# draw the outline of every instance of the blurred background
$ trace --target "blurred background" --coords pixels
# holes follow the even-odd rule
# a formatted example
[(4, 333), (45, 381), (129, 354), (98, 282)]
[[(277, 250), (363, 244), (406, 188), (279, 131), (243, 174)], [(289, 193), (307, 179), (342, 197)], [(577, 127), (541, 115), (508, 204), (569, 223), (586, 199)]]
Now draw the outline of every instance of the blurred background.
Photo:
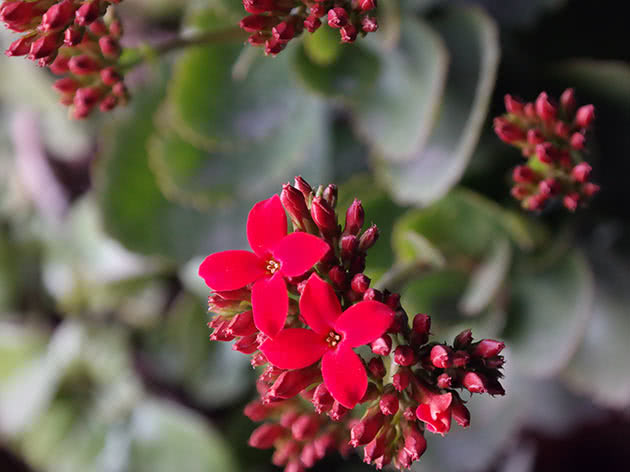
[[(238, 43), (199, 47), (148, 60), (126, 75), (133, 98), (129, 106), (81, 122), (70, 120), (51, 88), (53, 76), (24, 59), (0, 57), (0, 470), (10, 472), (273, 471), (268, 452), (248, 448), (246, 439), (255, 426), (241, 412), (254, 392), (254, 374), (246, 358), (228, 344), (208, 341), (205, 287), (195, 274), (199, 263), (208, 253), (245, 246), (245, 218), (252, 203), (280, 191), (281, 185), (300, 173), (312, 184), (335, 182), (340, 186), (340, 209), (357, 197), (363, 200), (368, 219), (380, 225), (381, 237), (368, 260), (368, 275), (377, 281), (393, 263), (433, 266), (399, 286), (408, 313), (429, 312), (437, 339), (445, 339), (470, 326), (476, 338), (495, 337), (506, 341), (505, 397), (471, 399), (472, 425), (467, 431), (456, 428), (445, 438), (428, 434), (428, 452), (414, 471), (495, 472), (624, 470), (630, 462), (630, 342), (630, 196), (630, 35), (620, 2), (579, 0), (380, 0), (381, 30), (350, 46), (341, 46), (326, 28), (271, 59)], [(511, 168), (520, 162), (519, 153), (494, 137), (491, 118), (502, 113), (505, 92), (532, 101), (543, 89), (556, 98), (567, 87), (574, 87), (580, 104), (594, 103), (597, 116), (587, 157), (602, 190), (589, 207), (574, 214), (552, 207), (540, 215), (526, 214), (509, 195)], [(127, 46), (142, 48), (187, 33), (235, 25), (243, 14), (240, 0), (128, 0), (119, 6)], [(347, 460), (331, 456), (313, 470), (369, 471), (357, 455)], [(14, 37), (2, 28), (0, 43), (4, 50)]]

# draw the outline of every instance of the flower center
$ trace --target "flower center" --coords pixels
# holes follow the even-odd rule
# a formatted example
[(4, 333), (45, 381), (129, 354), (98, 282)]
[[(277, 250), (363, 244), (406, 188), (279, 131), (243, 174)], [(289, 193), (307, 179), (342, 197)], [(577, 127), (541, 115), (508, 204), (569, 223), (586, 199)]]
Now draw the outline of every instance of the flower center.
[(341, 341), (342, 337), (341, 335), (333, 331), (330, 331), (327, 336), (325, 340), (327, 344), (331, 347), (336, 347), (339, 343)]
[(279, 262), (273, 259), (269, 259), (267, 262), (266, 267), (266, 271), (272, 274), (279, 270), (280, 266)]

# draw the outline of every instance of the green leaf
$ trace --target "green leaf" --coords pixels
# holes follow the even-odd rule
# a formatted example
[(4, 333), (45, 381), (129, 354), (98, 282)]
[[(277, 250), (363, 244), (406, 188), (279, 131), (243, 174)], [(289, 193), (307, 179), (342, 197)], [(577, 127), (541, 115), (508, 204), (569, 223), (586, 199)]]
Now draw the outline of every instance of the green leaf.
[(236, 470), (233, 459), (229, 453), (228, 446), (214, 429), (210, 428), (204, 419), (191, 411), (172, 403), (158, 400), (150, 400), (142, 403), (133, 414), (131, 429), (132, 436), (129, 472), (170, 472), (177, 470), (189, 472), (202, 472), (215, 471), (230, 472)]
[(511, 299), (508, 322), (505, 333), (506, 343), (511, 349), (511, 359), (521, 371), (540, 376), (548, 376), (556, 373), (568, 363), (583, 337), (592, 312), (594, 291), (593, 280), (590, 269), (582, 254), (575, 249), (555, 259), (547, 260), (547, 265), (542, 268), (517, 271), (512, 278)]
[(422, 147), (427, 140), (433, 124), (436, 118), (446, 74), (448, 58), (442, 41), (426, 22), (409, 16), (402, 21), (400, 39), (395, 49), (390, 50), (383, 44), (383, 33), (370, 34), (364, 42), (369, 49), (380, 58), (380, 72), (375, 86), (353, 98), (350, 106), (355, 127), (359, 135), (379, 153), (392, 160), (406, 160)]
[[(426, 145), (416, 146), (406, 150), (414, 153), (409, 162), (395, 163), (390, 159), (391, 152), (382, 152), (383, 156), (377, 161), (378, 170), (377, 174), (391, 191), (397, 201), (408, 204), (425, 205), (444, 195), (462, 176), (476, 145), (483, 126), (494, 85), (499, 56), (498, 34), (493, 21), (478, 8), (454, 7), (448, 9), (432, 22), (432, 27), (440, 33), (450, 54), (450, 66), (438, 120)], [(425, 126), (423, 131), (428, 134), (429, 128)]]

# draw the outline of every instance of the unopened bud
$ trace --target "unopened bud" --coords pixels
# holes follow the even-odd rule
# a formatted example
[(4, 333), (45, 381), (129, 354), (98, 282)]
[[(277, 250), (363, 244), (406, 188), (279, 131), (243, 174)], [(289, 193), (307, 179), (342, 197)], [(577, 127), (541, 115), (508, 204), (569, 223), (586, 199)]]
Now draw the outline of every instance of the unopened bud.
[(328, 273), (328, 275), (331, 281), (336, 288), (342, 289), (346, 287), (347, 281), (347, 276), (345, 271), (342, 267), (338, 266), (333, 266)]
[(576, 211), (579, 205), (580, 200), (580, 196), (578, 192), (573, 192), (563, 197), (563, 204), (566, 209), (572, 212)]
[(470, 359), (470, 355), (466, 351), (458, 350), (453, 355), (453, 366), (457, 368), (461, 368), (466, 367)]
[(297, 418), (291, 427), (291, 431), (293, 436), (296, 440), (303, 441), (312, 438), (317, 433), (319, 425), (318, 416), (311, 414), (303, 414)]
[(100, 8), (98, 0), (88, 2), (84, 3), (76, 10), (75, 17), (75, 23), (80, 26), (87, 26), (98, 18), (100, 14)]
[(460, 333), (455, 337), (453, 345), (454, 345), (455, 349), (463, 349), (467, 347), (471, 344), (473, 339), (472, 332), (469, 328)]
[(395, 389), (400, 392), (404, 390), (409, 386), (411, 379), (411, 374), (408, 370), (404, 369), (405, 370), (399, 370), (392, 378), (392, 383)]
[(332, 28), (336, 28), (338, 29), (344, 26), (348, 23), (348, 14), (344, 8), (336, 7), (329, 10), (327, 15), (328, 25)]
[(505, 108), (509, 114), (510, 113), (517, 115), (521, 115), (523, 111), (524, 104), (511, 96), (511, 95), (507, 94), (504, 97)]
[(329, 184), (324, 190), (322, 194), (322, 198), (327, 202), (330, 207), (334, 209), (336, 207), (338, 195), (338, 187), (334, 184)]
[(358, 35), (358, 31), (354, 25), (349, 23), (344, 26), (340, 28), (340, 35), (342, 43), (351, 43), (355, 41)]
[(291, 40), (295, 36), (296, 32), (293, 22), (286, 21), (282, 21), (276, 25), (272, 29), (272, 34), (273, 38), (279, 41), (285, 42)]
[(351, 282), (351, 287), (353, 291), (363, 294), (368, 290), (371, 281), (366, 275), (362, 273), (357, 273), (353, 278)]
[(365, 15), (361, 20), (361, 28), (365, 33), (376, 32), (378, 29), (378, 23), (377, 18), (371, 15)]
[(587, 181), (590, 174), (592, 170), (591, 166), (585, 162), (581, 162), (574, 167), (571, 172), (571, 176), (578, 182), (583, 183)]
[(362, 205), (360, 200), (355, 199), (351, 205), (348, 208), (346, 212), (346, 222), (344, 232), (345, 234), (358, 235), (363, 226), (364, 222), (364, 209)]
[(265, 400), (270, 401), (292, 398), (298, 394), (307, 387), (322, 377), (320, 370), (314, 367), (307, 368), (288, 371), (284, 371), (277, 379), (267, 393)]
[(380, 357), (373, 357), (368, 363), (368, 370), (372, 376), (376, 379), (382, 379), (386, 374), (386, 369), (382, 360)]
[(39, 28), (42, 32), (47, 32), (61, 29), (68, 25), (73, 19), (75, 8), (73, 1), (69, 0), (63, 0), (62, 2), (52, 5), (43, 16), (41, 24)]
[(539, 178), (538, 174), (532, 169), (526, 165), (520, 165), (514, 168), (512, 176), (514, 181), (518, 183), (531, 183), (536, 182)]
[(595, 109), (593, 105), (584, 105), (577, 110), (575, 119), (575, 123), (578, 127), (583, 128), (588, 128), (594, 119), (595, 117)]
[(296, 176), (294, 182), (294, 187), (298, 189), (302, 193), (304, 197), (306, 202), (309, 202), (312, 195), (312, 188), (307, 181), (300, 176)]
[(452, 383), (452, 379), (448, 374), (444, 373), (443, 373), (438, 376), (437, 381), (437, 386), (442, 389), (446, 389), (450, 388)]
[(359, 239), (354, 235), (344, 235), (341, 239), (341, 256), (342, 260), (346, 263), (353, 260), (356, 256), (359, 243)]
[(102, 53), (104, 57), (111, 58), (115, 58), (119, 56), (121, 51), (119, 46), (118, 41), (111, 36), (102, 36), (98, 41), (99, 46)]
[(460, 427), (467, 428), (470, 424), (470, 412), (466, 407), (461, 400), (454, 396), (451, 409), (452, 416)]
[(430, 356), (431, 362), (435, 367), (444, 369), (449, 368), (452, 364), (452, 351), (447, 346), (441, 345), (436, 345), (431, 349)]
[(586, 139), (583, 133), (579, 132), (576, 132), (571, 135), (570, 142), (570, 144), (573, 149), (578, 150), (578, 151), (583, 149), (585, 145)]
[(363, 296), (363, 300), (368, 301), (372, 300), (382, 302), (383, 300), (383, 294), (382, 292), (378, 290), (373, 288), (370, 288), (365, 291)]
[(502, 342), (490, 339), (484, 339), (477, 344), (472, 352), (472, 355), (477, 357), (488, 358), (497, 356), (504, 348), (505, 344)]
[(404, 366), (409, 366), (413, 365), (416, 361), (416, 357), (414, 351), (410, 346), (406, 345), (400, 345), (395, 349), (394, 354), (394, 362), (399, 365)]
[(258, 349), (257, 334), (253, 334), (248, 336), (242, 337), (237, 341), (235, 343), (232, 347), (233, 350), (241, 352), (245, 354), (251, 354)]
[(260, 449), (266, 449), (272, 447), (274, 442), (283, 434), (285, 430), (281, 425), (277, 424), (268, 423), (260, 426), (255, 430), (254, 430), (249, 439), (248, 444), (252, 447)]
[(379, 407), (383, 415), (389, 416), (394, 415), (398, 412), (399, 408), (399, 399), (396, 393), (391, 392), (389, 393), (384, 393), (381, 398), (379, 402)]
[(379, 235), (379, 231), (376, 225), (372, 225), (360, 236), (359, 243), (359, 251), (365, 252), (369, 249), (375, 244), (378, 239)]
[(66, 29), (64, 33), (64, 43), (66, 46), (73, 47), (78, 45), (82, 41), (83, 37), (83, 31), (79, 28), (73, 27), (69, 27), (71, 28)]
[(314, 406), (317, 413), (320, 414), (325, 411), (327, 411), (332, 407), (334, 400), (328, 391), (328, 390), (323, 382), (315, 388), (312, 400)]
[(390, 336), (386, 334), (380, 337), (373, 341), (370, 345), (373, 353), (382, 356), (388, 356), (391, 350), (392, 346), (392, 340)]
[(334, 421), (339, 421), (345, 416), (346, 416), (349, 411), (348, 409), (339, 403), (340, 402), (335, 401), (331, 409), (328, 413), (328, 416)]
[(310, 213), (306, 205), (303, 194), (296, 188), (288, 184), (284, 184), (280, 197), (282, 204), (287, 211), (295, 227), (299, 229), (305, 229), (305, 222), (311, 219)]
[(571, 115), (575, 109), (576, 105), (576, 101), (575, 96), (574, 89), (568, 87), (562, 94), (560, 98), (560, 104), (562, 108), (566, 115)]
[(414, 422), (409, 424), (403, 431), (404, 441), (404, 449), (409, 456), (412, 462), (418, 460), (423, 455), (426, 450), (427, 444), (425, 439), (422, 433)]
[(77, 56), (73, 56), (68, 63), (70, 70), (73, 75), (86, 75), (91, 74), (97, 71), (101, 68), (100, 62), (90, 56), (85, 54), (82, 54)]
[(364, 418), (353, 426), (351, 430), (351, 439), (349, 443), (352, 447), (357, 447), (361, 445), (364, 445), (372, 441), (377, 434), (384, 423), (385, 417), (379, 410), (374, 409), (374, 410), (368, 412)]
[(473, 372), (467, 372), (464, 376), (462, 382), (463, 386), (472, 393), (484, 393), (486, 390), (484, 379), (479, 373)]
[(318, 227), (325, 236), (331, 236), (336, 234), (338, 230), (336, 214), (326, 201), (317, 196), (313, 198), (311, 206), (311, 216)]
[(311, 13), (304, 21), (304, 27), (308, 32), (313, 33), (318, 29), (320, 28), (322, 23), (318, 17), (312, 14)]
[(556, 107), (553, 105), (551, 103), (546, 92), (541, 92), (535, 101), (535, 105), (536, 113), (541, 120), (546, 121), (554, 121), (556, 114)]

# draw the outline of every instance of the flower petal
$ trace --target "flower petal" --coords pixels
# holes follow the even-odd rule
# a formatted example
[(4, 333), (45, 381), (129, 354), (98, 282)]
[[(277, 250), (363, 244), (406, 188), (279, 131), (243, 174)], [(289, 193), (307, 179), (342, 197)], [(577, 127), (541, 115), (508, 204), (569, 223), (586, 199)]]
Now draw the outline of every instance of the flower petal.
[(315, 331), (321, 334), (327, 334), (333, 327), (337, 319), (341, 313), (341, 306), (333, 288), (316, 274), (312, 274), (309, 278), (305, 286), (300, 299), (300, 312), (305, 322)]
[(328, 347), (322, 336), (311, 330), (299, 328), (291, 328), (283, 330), (272, 339), (268, 339), (260, 346), (260, 350), (264, 353), (270, 363), (279, 368), (284, 369), (298, 369), (306, 367), (314, 363), (320, 359)]
[(264, 257), (268, 255), (273, 247), (287, 235), (287, 221), (285, 211), (277, 194), (266, 200), (256, 203), (249, 213), (247, 224), (247, 236), (251, 249), (260, 257)]
[(281, 271), (285, 276), (292, 277), (301, 275), (308, 270), (315, 264), (328, 252), (329, 248), (328, 244), (321, 239), (313, 235), (301, 232), (294, 232), (285, 237), (273, 248), (272, 253), (273, 257), (281, 262)]
[(326, 386), (333, 398), (346, 408), (351, 409), (362, 399), (367, 389), (367, 375), (363, 363), (359, 357), (349, 346), (341, 344), (337, 349), (328, 350), (322, 357), (322, 374), (324, 382)]
[(444, 435), (449, 432), (451, 424), (451, 410), (449, 409), (436, 415), (432, 415), (430, 406), (422, 402), (417, 408), (416, 413), (417, 418), (425, 423), (426, 428), (433, 433)]
[(279, 272), (271, 277), (265, 277), (258, 280), (252, 287), (252, 305), (254, 316), (254, 321), (257, 328), (268, 336), (272, 338), (278, 334), (284, 326), (288, 311), (288, 295), (286, 285), (283, 276)]
[(202, 277), (210, 288), (217, 291), (226, 291), (239, 289), (255, 281), (266, 274), (262, 261), (254, 253), (242, 250), (231, 250), (212, 254), (205, 258), (199, 268), (198, 274)]
[(381, 336), (390, 326), (394, 318), (394, 311), (383, 303), (371, 300), (360, 302), (345, 310), (335, 323), (335, 331), (343, 335), (343, 342), (349, 344), (349, 346), (356, 347), (369, 343)]

